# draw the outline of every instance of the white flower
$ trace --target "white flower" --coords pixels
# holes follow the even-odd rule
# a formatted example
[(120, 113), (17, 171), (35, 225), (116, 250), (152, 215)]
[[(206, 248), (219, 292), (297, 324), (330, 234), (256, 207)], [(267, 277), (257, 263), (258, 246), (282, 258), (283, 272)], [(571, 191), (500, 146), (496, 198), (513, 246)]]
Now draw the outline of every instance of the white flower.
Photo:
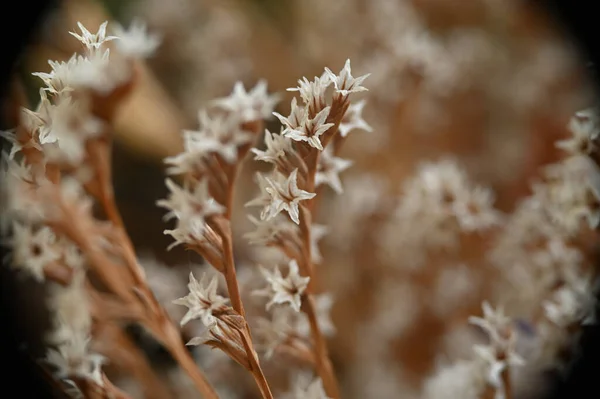
[(285, 157), (285, 154), (293, 151), (292, 143), (289, 138), (281, 134), (272, 133), (266, 128), (264, 141), (267, 148), (264, 151), (253, 148), (251, 150), (255, 155), (254, 161), (255, 160), (267, 162), (275, 164), (279, 159)]
[(291, 101), (291, 109), (290, 114), (287, 118), (277, 112), (273, 112), (273, 115), (277, 117), (282, 124), (286, 130), (292, 130), (300, 128), (304, 120), (306, 112), (304, 107), (298, 105), (296, 98), (294, 97)]
[(48, 99), (46, 91), (41, 88), (39, 92), (40, 96), (40, 102), (35, 112), (25, 108), (21, 108), (20, 121), (24, 128), (28, 130), (31, 133), (38, 133), (38, 136), (46, 136), (50, 128), (52, 121), (52, 117), (51, 113), (53, 106)]
[(12, 250), (11, 257), (13, 267), (17, 268), (21, 268), (29, 273), (38, 281), (44, 281), (44, 267), (60, 258), (60, 254), (57, 249), (56, 244), (56, 237), (49, 227), (43, 227), (36, 230), (29, 225), (22, 224), (15, 221), (13, 223), (13, 237), (5, 242), (10, 245)]
[(56, 349), (49, 349), (46, 356), (45, 361), (57, 369), (55, 374), (58, 378), (65, 379), (71, 377), (78, 377), (91, 380), (99, 385), (103, 385), (101, 366), (105, 359), (103, 356), (88, 352), (88, 346), (90, 342), (90, 337), (79, 334), (74, 334), (66, 341), (58, 345)]
[(31, 74), (40, 78), (46, 86), (44, 90), (57, 94), (73, 90), (73, 72), (78, 66), (82, 59), (82, 58), (75, 54), (67, 61), (55, 61), (49, 60), (48, 62), (51, 67), (51, 71), (48, 73), (39, 72), (33, 73)]
[(297, 261), (291, 260), (288, 265), (288, 275), (284, 279), (278, 267), (271, 272), (261, 267), (261, 272), (269, 284), (267, 288), (254, 291), (254, 295), (270, 297), (270, 299), (266, 306), (267, 311), (275, 304), (281, 305), (287, 303), (297, 312), (300, 312), (301, 302), (301, 297), (308, 285), (310, 278), (300, 276)]
[(298, 314), (289, 307), (278, 307), (271, 310), (271, 319), (259, 318), (256, 321), (257, 325), (253, 329), (253, 333), (259, 338), (258, 349), (265, 352), (265, 358), (270, 359), (278, 347), (288, 339), (294, 332), (292, 325), (294, 317)]
[(298, 229), (296, 225), (286, 220), (283, 220), (279, 218), (274, 218), (267, 220), (259, 220), (251, 215), (248, 215), (249, 220), (253, 223), (257, 230), (244, 234), (244, 237), (248, 240), (250, 244), (257, 245), (268, 245), (280, 243), (284, 238), (297, 233)]
[(180, 323), (182, 326), (194, 319), (200, 319), (205, 326), (210, 327), (216, 323), (215, 311), (223, 310), (230, 300), (217, 294), (218, 283), (218, 279), (215, 274), (206, 285), (207, 275), (205, 272), (198, 282), (190, 271), (188, 288), (190, 293), (186, 296), (173, 301), (174, 304), (180, 305), (188, 307), (188, 311), (182, 319)]
[(68, 32), (73, 36), (81, 42), (90, 50), (98, 50), (104, 43), (118, 38), (114, 36), (106, 36), (106, 28), (109, 21), (104, 21), (100, 26), (97, 33), (93, 34), (88, 31), (80, 22), (76, 22), (81, 32), (81, 35), (73, 32)]
[(591, 279), (586, 276), (582, 276), (572, 273), (565, 286), (558, 289), (553, 293), (552, 298), (544, 302), (543, 306), (546, 317), (553, 323), (561, 327), (567, 327), (574, 323), (584, 321), (594, 310), (595, 301)]
[(324, 108), (326, 104), (325, 99), (325, 92), (332, 82), (325, 71), (321, 77), (315, 77), (313, 81), (310, 81), (305, 77), (298, 81), (298, 87), (292, 88), (288, 88), (287, 91), (298, 91), (304, 103), (310, 110), (315, 111)]
[(492, 342), (493, 343), (501, 347), (506, 347), (508, 343), (508, 340), (511, 335), (512, 323), (511, 319), (504, 315), (503, 309), (499, 306), (495, 311), (487, 301), (482, 302), (483, 318), (481, 317), (470, 316), (468, 320), (471, 324), (475, 325), (483, 329), (489, 336)]
[(269, 118), (271, 115), (275, 106), (279, 101), (279, 96), (275, 95), (268, 95), (267, 90), (267, 82), (261, 79), (252, 90), (247, 93), (242, 82), (236, 82), (234, 86), (233, 91), (228, 97), (214, 100), (214, 104), (218, 107), (228, 111), (237, 116), (243, 122), (250, 122)]
[(467, 232), (483, 230), (499, 225), (502, 219), (501, 213), (493, 207), (494, 197), (494, 193), (490, 189), (482, 187), (475, 187), (471, 189), (459, 192), (451, 205), (452, 212), (457, 219), (461, 228)]
[(350, 167), (353, 163), (352, 161), (339, 158), (334, 156), (330, 146), (321, 153), (315, 177), (315, 185), (318, 186), (324, 184), (328, 185), (338, 194), (342, 194), (343, 192), (342, 184), (339, 177), (339, 173)]
[(356, 78), (352, 77), (351, 71), (350, 60), (348, 59), (345, 63), (343, 68), (338, 75), (334, 74), (329, 68), (325, 68), (326, 73), (330, 78), (334, 85), (337, 92), (344, 96), (349, 94), (359, 92), (366, 91), (369, 90), (360, 85), (370, 76), (370, 74), (366, 74)]
[[(256, 198), (246, 203), (245, 206), (248, 207), (256, 206), (265, 207), (261, 215), (261, 219), (265, 219), (268, 214), (268, 210), (266, 207), (270, 206), (271, 200), (271, 195), (267, 192), (266, 188), (270, 186), (266, 176), (259, 172), (255, 172), (254, 179), (259, 188), (260, 195)], [(282, 182), (285, 180), (284, 176), (279, 173), (273, 171), (272, 178)]]
[(160, 44), (161, 40), (159, 36), (155, 34), (148, 34), (146, 24), (139, 20), (134, 20), (126, 31), (121, 25), (113, 25), (113, 32), (117, 38), (116, 47), (119, 52), (126, 56), (134, 58), (146, 58), (153, 54)]
[(333, 123), (326, 123), (326, 121), (330, 111), (330, 107), (325, 107), (310, 120), (306, 112), (300, 126), (294, 128), (290, 127), (293, 125), (289, 122), (290, 117), (282, 119), (277, 113), (276, 115), (283, 123), (288, 125), (281, 134), (296, 141), (302, 141), (307, 142), (310, 146), (318, 149), (322, 151), (323, 147), (319, 138), (323, 134), (333, 126)]
[(371, 126), (362, 118), (362, 114), (364, 107), (366, 104), (366, 100), (363, 99), (355, 103), (350, 104), (342, 120), (339, 125), (339, 132), (342, 137), (346, 137), (350, 131), (355, 130), (363, 130), (367, 132), (372, 132), (373, 130)]
[(261, 214), (261, 219), (266, 220), (271, 219), (284, 210), (287, 211), (291, 219), (297, 224), (299, 224), (299, 202), (305, 200), (312, 199), (316, 194), (299, 189), (297, 185), (297, 169), (295, 169), (287, 179), (280, 177), (276, 180), (266, 177), (264, 178), (267, 184), (264, 189), (271, 199), (265, 206)]
[(253, 136), (249, 133), (240, 129), (239, 122), (234, 115), (218, 115), (210, 116), (206, 110), (200, 110), (198, 116), (200, 127), (200, 131), (186, 131), (188, 143), (188, 148), (192, 148), (199, 152), (203, 152), (207, 154), (212, 152), (219, 154), (227, 163), (235, 163), (238, 159), (238, 148), (248, 143), (253, 140)]
[(30, 135), (25, 143), (20, 142), (17, 138), (15, 132), (11, 131), (0, 131), (0, 137), (1, 137), (8, 141), (11, 145), (10, 151), (8, 155), (8, 159), (14, 159), (14, 156), (24, 148), (34, 148), (41, 151), (42, 149), (38, 142), (35, 140), (34, 135)]
[(598, 125), (598, 117), (593, 109), (578, 112), (570, 121), (568, 127), (572, 134), (571, 138), (556, 142), (556, 147), (564, 150), (574, 155), (582, 154), (587, 155), (598, 149), (596, 142), (600, 133), (600, 129)]
[(196, 244), (200, 241), (204, 241), (204, 235), (206, 231), (206, 218), (210, 216), (221, 214), (225, 212), (225, 207), (216, 202), (210, 195), (208, 188), (208, 180), (204, 179), (199, 182), (194, 184), (193, 191), (179, 186), (169, 179), (166, 179), (166, 184), (171, 192), (169, 198), (157, 201), (157, 205), (170, 210), (165, 216), (165, 221), (176, 217), (177, 221), (175, 229), (171, 230), (165, 230), (164, 233), (170, 235), (175, 239), (174, 243), (170, 245), (168, 250), (180, 244)]
[(165, 220), (169, 220), (173, 218), (180, 220), (193, 217), (203, 221), (207, 217), (225, 212), (225, 207), (215, 201), (210, 195), (208, 187), (208, 180), (204, 179), (199, 182), (190, 190), (183, 187), (179, 186), (170, 179), (166, 179), (165, 182), (171, 193), (167, 199), (157, 201), (157, 205), (170, 210), (165, 216)]
[(48, 306), (53, 312), (54, 330), (48, 335), (47, 340), (53, 344), (60, 344), (70, 340), (74, 336), (84, 336), (88, 335), (92, 324), (88, 295), (85, 283), (86, 276), (84, 270), (75, 270), (73, 274), (73, 278), (69, 285), (65, 287), (55, 284), (49, 286), (49, 294), (47, 302)]
[(524, 360), (514, 352), (510, 351), (504, 355), (506, 359), (502, 360), (498, 359), (497, 350), (491, 346), (475, 345), (474, 348), (478, 361), (482, 361), (487, 373), (487, 382), (497, 389), (502, 390), (505, 388), (502, 379), (502, 374), (508, 366), (520, 366), (524, 365)]

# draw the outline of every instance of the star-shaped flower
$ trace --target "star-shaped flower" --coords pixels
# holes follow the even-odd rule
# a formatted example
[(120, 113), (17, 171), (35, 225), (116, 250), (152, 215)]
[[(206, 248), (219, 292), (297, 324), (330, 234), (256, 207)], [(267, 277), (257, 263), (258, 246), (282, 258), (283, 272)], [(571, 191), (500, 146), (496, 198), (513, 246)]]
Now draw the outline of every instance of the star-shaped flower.
[(269, 285), (265, 289), (253, 291), (256, 296), (265, 296), (270, 298), (269, 302), (265, 305), (268, 311), (275, 304), (281, 305), (288, 303), (296, 312), (300, 312), (301, 302), (301, 297), (308, 285), (310, 278), (300, 276), (298, 265), (296, 260), (291, 260), (288, 265), (289, 270), (287, 275), (284, 279), (278, 266), (271, 272), (261, 267), (260, 270)]
[(322, 135), (334, 125), (333, 123), (326, 123), (326, 121), (330, 111), (330, 107), (325, 107), (311, 119), (308, 117), (308, 113), (305, 113), (304, 118), (298, 127), (292, 128), (292, 124), (289, 122), (290, 118), (289, 117), (285, 119), (279, 118), (283, 123), (288, 125), (281, 134), (296, 141), (303, 141), (308, 143), (309, 145), (322, 151), (323, 147), (319, 137)]
[(215, 100), (214, 105), (235, 114), (243, 122), (250, 122), (269, 118), (271, 115), (275, 106), (279, 101), (279, 95), (269, 95), (267, 92), (267, 82), (261, 79), (252, 90), (247, 93), (242, 82), (236, 82), (232, 93), (227, 97)]
[(343, 68), (338, 75), (334, 74), (329, 68), (324, 68), (327, 74), (333, 83), (337, 92), (344, 96), (349, 94), (358, 92), (367, 91), (365, 87), (361, 86), (364, 81), (370, 76), (370, 74), (366, 74), (356, 78), (352, 77), (351, 70), (350, 61), (351, 60), (347, 59)]
[(331, 147), (329, 147), (322, 152), (319, 158), (319, 162), (315, 179), (315, 185), (318, 186), (324, 184), (328, 185), (338, 194), (344, 193), (343, 192), (342, 184), (339, 177), (339, 173), (350, 167), (353, 163), (352, 161), (343, 159), (336, 157), (332, 154)]
[(314, 198), (316, 194), (299, 189), (297, 185), (297, 168), (286, 179), (280, 178), (276, 180), (265, 176), (266, 184), (265, 190), (270, 198), (270, 202), (266, 205), (261, 214), (261, 219), (266, 220), (271, 219), (284, 210), (287, 211), (291, 219), (297, 224), (299, 224), (299, 201), (308, 200)]
[(185, 306), (189, 309), (185, 316), (182, 319), (180, 323), (182, 326), (194, 319), (200, 319), (205, 326), (210, 327), (216, 323), (215, 311), (221, 311), (227, 307), (229, 300), (217, 294), (218, 282), (217, 274), (213, 276), (207, 284), (207, 273), (204, 273), (198, 282), (192, 273), (190, 273), (188, 286), (189, 294), (172, 302), (175, 304)]
[(81, 22), (77, 22), (77, 25), (81, 31), (81, 35), (73, 32), (68, 32), (73, 36), (81, 42), (90, 50), (96, 50), (100, 48), (105, 42), (117, 39), (117, 36), (106, 36), (106, 30), (108, 21), (104, 21), (100, 26), (97, 33), (93, 34), (86, 29)]

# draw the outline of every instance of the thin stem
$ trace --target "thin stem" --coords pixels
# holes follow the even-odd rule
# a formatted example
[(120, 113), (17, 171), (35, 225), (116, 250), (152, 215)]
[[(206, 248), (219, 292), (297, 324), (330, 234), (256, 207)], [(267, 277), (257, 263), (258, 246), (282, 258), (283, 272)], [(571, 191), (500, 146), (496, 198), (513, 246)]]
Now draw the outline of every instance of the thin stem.
[(314, 343), (314, 348), (316, 359), (316, 368), (319, 375), (323, 382), (324, 387), (327, 394), (330, 398), (335, 399), (339, 398), (340, 396), (338, 384), (329, 358), (327, 344), (325, 339), (318, 324), (313, 295), (308, 294), (303, 296), (302, 305), (303, 312), (307, 315), (309, 322), (312, 336)]
[(224, 275), (226, 280), (228, 291), (233, 309), (243, 317), (246, 318), (244, 309), (238, 284), (235, 266), (233, 254), (233, 246), (231, 234), (230, 220), (222, 219), (222, 223), (217, 223), (223, 242)]
[(245, 348), (248, 355), (248, 359), (251, 367), (253, 376), (263, 398), (266, 399), (273, 399), (273, 396), (271, 392), (267, 381), (262, 370), (255, 352), (253, 349), (252, 342), (250, 336), (249, 329), (246, 327), (246, 331), (242, 331), (240, 334)]
[(192, 380), (196, 388), (202, 395), (204, 399), (218, 399), (218, 395), (214, 389), (210, 384), (204, 375), (199, 369), (190, 354), (185, 348), (179, 337), (178, 331), (170, 324), (169, 325), (169, 329), (160, 331), (163, 343), (180, 366)]

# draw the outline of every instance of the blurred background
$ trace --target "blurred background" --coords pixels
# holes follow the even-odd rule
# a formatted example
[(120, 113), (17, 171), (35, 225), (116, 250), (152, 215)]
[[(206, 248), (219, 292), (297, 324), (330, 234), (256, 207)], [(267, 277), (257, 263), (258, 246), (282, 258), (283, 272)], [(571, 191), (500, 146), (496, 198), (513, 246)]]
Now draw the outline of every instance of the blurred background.
[[(46, 60), (67, 60), (80, 46), (67, 32), (74, 31), (79, 20), (93, 32), (105, 19), (126, 23), (138, 17), (164, 39), (156, 54), (144, 67), (138, 86), (118, 115), (115, 133), (114, 180), (116, 195), (129, 232), (159, 296), (167, 303), (185, 293), (186, 274), (203, 260), (179, 248), (166, 252), (170, 239), (162, 234), (166, 226), (155, 200), (165, 197), (163, 158), (181, 151), (180, 130), (197, 128), (197, 111), (211, 100), (228, 94), (238, 79), (251, 88), (260, 78), (268, 79), (269, 91), (283, 94), (277, 111), (287, 116), (292, 93), (286, 92), (299, 78), (319, 76), (326, 66), (337, 72), (349, 57), (355, 77), (369, 72), (363, 117), (373, 130), (351, 132), (340, 156), (355, 162), (343, 175), (344, 195), (323, 189), (316, 222), (330, 228), (320, 247), (324, 259), (319, 269), (319, 285), (334, 298), (332, 313), (337, 335), (330, 341), (331, 355), (347, 398), (418, 398), (422, 383), (441, 362), (464, 358), (480, 336), (466, 322), (468, 315), (479, 314), (482, 300), (506, 302), (511, 315), (528, 318), (524, 300), (509, 290), (501, 271), (491, 266), (487, 255), (494, 238), (493, 233), (461, 237), (458, 249), (414, 252), (406, 231), (393, 216), (404, 183), (422, 162), (453, 158), (466, 169), (473, 182), (493, 188), (498, 209), (509, 214), (528, 191), (541, 166), (560, 159), (553, 142), (570, 135), (566, 127), (573, 113), (592, 104), (594, 97), (585, 62), (559, 26), (535, 3), (512, 0), (479, 0), (456, 2), (441, 0), (127, 0), (62, 0), (48, 13), (15, 76), (5, 108), (9, 120), (18, 105), (33, 107), (40, 83), (30, 72), (50, 70)], [(239, 212), (234, 213), (237, 263), (242, 276), (258, 263), (273, 261), (272, 254), (250, 248), (242, 235), (250, 229), (243, 204), (256, 193), (252, 175), (259, 165), (247, 161), (238, 191)], [(247, 398), (252, 385), (243, 371), (211, 352), (198, 350), (198, 362), (210, 366), (209, 378), (225, 385), (234, 376), (239, 383), (224, 397)], [(26, 341), (34, 353), (44, 353), (38, 339), (44, 324), (43, 308), (31, 290), (19, 289), (17, 302), (40, 315), (25, 319)], [(139, 342), (174, 387), (173, 397), (194, 397), (162, 352), (138, 335)], [(534, 394), (545, 375), (538, 367), (516, 382), (524, 398)], [(108, 375), (123, 387), (136, 390), (117, 368)], [(275, 358), (264, 366), (273, 377), (284, 360)], [(43, 292), (29, 281), (17, 279), (15, 283)], [(276, 120), (266, 127), (278, 131)]]

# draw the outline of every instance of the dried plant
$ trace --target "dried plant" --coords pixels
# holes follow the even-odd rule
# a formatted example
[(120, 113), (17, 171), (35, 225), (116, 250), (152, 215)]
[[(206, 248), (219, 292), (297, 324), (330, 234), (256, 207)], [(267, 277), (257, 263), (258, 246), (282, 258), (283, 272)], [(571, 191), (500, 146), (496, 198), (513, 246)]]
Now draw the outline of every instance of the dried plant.
[[(137, 254), (115, 201), (111, 158), (115, 116), (140, 82), (145, 59), (157, 52), (162, 39), (137, 19), (127, 29), (104, 21), (94, 34), (81, 24), (71, 40), (83, 43), (83, 51), (64, 61), (49, 61), (50, 71), (34, 73), (44, 83), (36, 110), (23, 108), (16, 129), (1, 134), (11, 146), (3, 155), (2, 216), (4, 243), (11, 248), (10, 266), (48, 286), (45, 302), (52, 316), (52, 329), (44, 338), (49, 350), (39, 366), (53, 373), (64, 392), (85, 397), (209, 398), (284, 397), (291, 399), (335, 399), (343, 397), (515, 399), (532, 379), (560, 364), (558, 359), (570, 350), (581, 326), (593, 321), (597, 283), (592, 250), (600, 221), (599, 116), (594, 108), (575, 113), (567, 128), (571, 137), (544, 137), (552, 151), (551, 161), (534, 163), (530, 188), (508, 187), (519, 193), (513, 206), (498, 206), (496, 192), (458, 158), (432, 152), (435, 157), (391, 173), (393, 187), (380, 174), (368, 173), (371, 150), (399, 140), (383, 133), (400, 127), (384, 121), (415, 111), (411, 104), (420, 104), (414, 120), (422, 121), (441, 104), (479, 85), (492, 92), (498, 87), (476, 74), (458, 79), (462, 72), (497, 61), (494, 55), (461, 52), (485, 47), (486, 35), (457, 35), (448, 48), (428, 32), (426, 24), (411, 5), (380, 0), (368, 4), (366, 17), (381, 22), (374, 31), (363, 33), (377, 45), (357, 63), (374, 75), (353, 73), (349, 59), (337, 73), (325, 67), (314, 79), (300, 78), (292, 89), (288, 116), (275, 111), (284, 94), (269, 94), (265, 79), (248, 89), (238, 80), (229, 96), (201, 102), (197, 130), (182, 130), (183, 152), (165, 158), (168, 195), (155, 204), (166, 210), (165, 221), (174, 224), (163, 232), (174, 240), (167, 249), (182, 247), (202, 257), (203, 265), (167, 268), (151, 256)], [(346, 8), (311, 1), (309, 6), (289, 2), (301, 21), (308, 6), (315, 18), (296, 27), (308, 54), (329, 66), (337, 57), (321, 50), (316, 34), (331, 42), (347, 34), (348, 22), (332, 33), (333, 22), (354, 20), (362, 2), (349, 2)], [(242, 6), (229, 10), (201, 2), (220, 21), (239, 20), (237, 31), (247, 28)], [(531, 84), (518, 106), (528, 109), (552, 81), (553, 71)], [(147, 355), (147, 346), (156, 343), (170, 354), (178, 367), (158, 368)], [(204, 96), (212, 95), (236, 68), (203, 75)], [(363, 130), (365, 144), (354, 161), (342, 158), (349, 136)], [(155, 16), (168, 41), (182, 15)], [(229, 42), (233, 25), (225, 25), (211, 40)], [(352, 54), (367, 44), (350, 40), (338, 51)], [(250, 55), (234, 46), (232, 58), (253, 66)], [(485, 6), (500, 12), (498, 24), (508, 18), (505, 7), (489, 1)], [(215, 47), (194, 61), (203, 65), (220, 54)], [(388, 24), (393, 15), (403, 15), (404, 26), (399, 30)], [(346, 312), (346, 322), (329, 317), (334, 306)], [(500, 109), (508, 98), (497, 92), (492, 101)], [(237, 201), (250, 191), (258, 193), (241, 207)], [(190, 92), (180, 86), (186, 107), (190, 107)], [(362, 115), (374, 107), (373, 127)], [(273, 79), (285, 82), (291, 68)], [(134, 327), (140, 331), (136, 340), (129, 331)], [(361, 166), (367, 173), (349, 175)], [(436, 349), (423, 354), (422, 346)], [(327, 339), (340, 332), (339, 340)]]

